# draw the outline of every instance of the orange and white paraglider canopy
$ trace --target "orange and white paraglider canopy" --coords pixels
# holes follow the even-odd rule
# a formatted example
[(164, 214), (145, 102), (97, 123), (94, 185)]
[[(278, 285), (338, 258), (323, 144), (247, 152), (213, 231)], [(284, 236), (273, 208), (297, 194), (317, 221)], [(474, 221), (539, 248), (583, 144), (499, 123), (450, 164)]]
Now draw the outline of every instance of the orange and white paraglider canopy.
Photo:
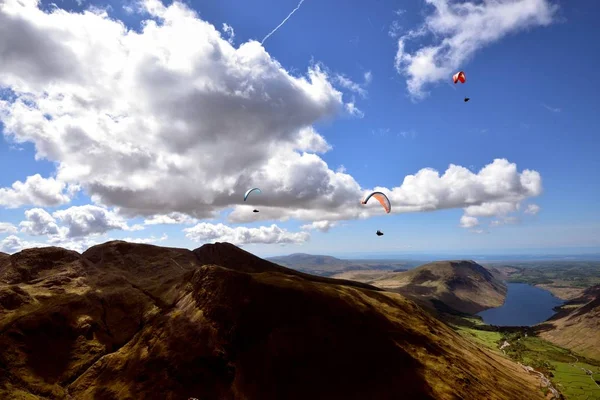
[(456, 84), (459, 80), (461, 83), (465, 83), (466, 79), (465, 73), (462, 71), (455, 73), (453, 77), (453, 82)]

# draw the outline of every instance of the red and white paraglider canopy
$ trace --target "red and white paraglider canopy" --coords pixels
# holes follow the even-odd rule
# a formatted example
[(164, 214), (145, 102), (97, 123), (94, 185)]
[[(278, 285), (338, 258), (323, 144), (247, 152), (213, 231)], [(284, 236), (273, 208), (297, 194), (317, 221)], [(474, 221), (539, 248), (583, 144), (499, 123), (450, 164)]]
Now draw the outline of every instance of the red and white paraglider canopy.
[(461, 83), (465, 83), (466, 81), (466, 77), (464, 72), (462, 71), (460, 71), (453, 75), (453, 81), (455, 84), (460, 81)]

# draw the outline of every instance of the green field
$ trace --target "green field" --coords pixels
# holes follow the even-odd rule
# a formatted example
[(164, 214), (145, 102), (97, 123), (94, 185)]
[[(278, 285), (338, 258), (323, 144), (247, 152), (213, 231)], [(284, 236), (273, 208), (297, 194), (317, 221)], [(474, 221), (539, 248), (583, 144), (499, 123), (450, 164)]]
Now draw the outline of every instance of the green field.
[[(534, 336), (526, 336), (520, 332), (513, 333), (478, 329), (474, 320), (465, 321), (465, 325), (452, 325), (461, 335), (479, 344), (486, 346), (496, 352), (501, 353), (499, 346), (506, 340), (511, 344), (504, 349), (506, 356), (525, 365), (529, 365), (549, 377), (556, 389), (560, 391), (567, 400), (600, 400), (600, 361), (587, 358)], [(587, 373), (580, 368), (591, 371), (593, 375)], [(598, 381), (598, 385), (593, 381), (592, 376)]]

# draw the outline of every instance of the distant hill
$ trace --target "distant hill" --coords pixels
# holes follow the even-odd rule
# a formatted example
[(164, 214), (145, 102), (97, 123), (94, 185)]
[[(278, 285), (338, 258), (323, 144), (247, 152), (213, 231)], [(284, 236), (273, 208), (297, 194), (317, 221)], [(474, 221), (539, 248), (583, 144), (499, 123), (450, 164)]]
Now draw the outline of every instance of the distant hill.
[(540, 336), (559, 345), (593, 358), (600, 359), (600, 285), (596, 285), (585, 290), (581, 296), (568, 302), (560, 308), (559, 312), (547, 321), (537, 326)]
[(414, 299), (431, 301), (435, 304), (440, 301), (445, 305), (460, 312), (474, 314), (486, 309), (501, 306), (504, 301), (507, 290), (506, 286), (499, 278), (494, 276), (489, 270), (472, 261), (438, 261), (423, 265), (405, 272), (386, 274), (379, 278), (368, 282), (380, 288), (397, 292)]
[(58, 248), (29, 249), (0, 260), (0, 399), (186, 399), (192, 396), (206, 400), (261, 399), (397, 399), (543, 399), (537, 378), (524, 372), (518, 365), (465, 339), (402, 296), (363, 284), (313, 276), (284, 268), (226, 243), (206, 245), (194, 251), (115, 241), (96, 246), (82, 254)]
[(285, 256), (281, 256), (266, 258), (271, 261), (280, 265), (300, 271), (323, 276), (330, 276), (348, 271), (371, 270), (380, 270), (391, 271), (400, 269), (405, 270), (419, 264), (418, 262), (395, 260), (347, 260), (325, 255), (314, 255), (303, 253), (296, 253)]

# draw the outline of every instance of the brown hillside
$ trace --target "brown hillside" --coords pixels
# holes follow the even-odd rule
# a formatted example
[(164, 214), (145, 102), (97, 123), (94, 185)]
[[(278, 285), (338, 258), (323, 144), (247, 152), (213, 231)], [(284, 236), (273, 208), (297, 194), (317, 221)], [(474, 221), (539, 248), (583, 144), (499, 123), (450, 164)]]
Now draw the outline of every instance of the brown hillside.
[[(338, 281), (309, 277), (270, 267), (262, 270), (254, 257), (240, 258), (247, 253), (224, 243), (195, 251), (109, 241), (80, 255), (54, 248), (30, 250), (11, 256), (0, 264), (0, 293), (4, 293), (0, 317), (0, 399), (188, 399), (329, 399), (333, 398), (422, 399), (543, 399), (535, 378), (508, 360), (473, 345), (401, 295), (356, 287)], [(207, 253), (229, 267), (206, 264)]]
[(585, 290), (581, 296), (565, 304), (557, 314), (547, 321), (538, 326), (540, 336), (559, 345), (593, 358), (600, 359), (600, 285), (596, 285)]
[(443, 303), (453, 309), (461, 312), (473, 314), (489, 308), (497, 307), (503, 304), (507, 289), (505, 284), (484, 267), (472, 261), (440, 261), (426, 264), (408, 271), (387, 275), (370, 283), (381, 288), (394, 291), (419, 301), (424, 300)]

